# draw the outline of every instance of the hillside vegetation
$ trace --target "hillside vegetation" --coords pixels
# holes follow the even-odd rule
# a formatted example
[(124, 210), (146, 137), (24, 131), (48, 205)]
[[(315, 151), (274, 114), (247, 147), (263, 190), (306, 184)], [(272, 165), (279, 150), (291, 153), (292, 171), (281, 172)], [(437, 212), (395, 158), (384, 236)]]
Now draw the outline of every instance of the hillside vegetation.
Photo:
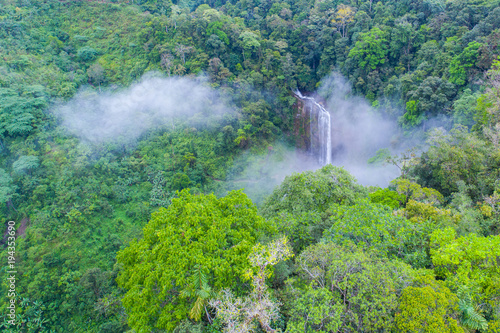
[[(330, 332), (500, 332), (500, 0), (355, 0), (221, 1), (167, 0), (105, 1), (0, 0), (0, 209), (2, 238), (1, 295), (7, 295), (8, 220), (16, 221), (17, 237), (15, 250), (17, 307), (16, 325), (9, 324), (7, 296), (0, 301), (0, 328), (7, 332), (241, 332), (253, 331)], [(300, 146), (296, 124), (297, 102), (291, 91), (310, 93), (325, 85), (330, 74), (341, 73), (353, 85), (349, 96), (364, 96), (374, 111), (399, 123), (399, 139), (415, 135), (427, 138), (426, 150), (418, 155), (402, 154), (391, 159), (403, 172), (386, 188), (365, 187), (344, 169), (328, 165), (318, 170), (289, 175), (268, 197), (265, 186), (255, 188), (255, 203), (242, 191), (227, 191), (239, 187), (238, 179), (248, 164), (258, 170), (282, 155), (286, 147)], [(155, 77), (170, 83), (181, 77), (209, 91), (207, 109), (222, 105), (228, 110), (219, 115), (198, 112), (187, 117), (172, 117), (137, 134), (101, 139), (68, 130), (64, 106), (79, 117), (96, 111), (79, 101), (130, 92), (129, 88)], [(105, 126), (119, 128), (119, 116)]]

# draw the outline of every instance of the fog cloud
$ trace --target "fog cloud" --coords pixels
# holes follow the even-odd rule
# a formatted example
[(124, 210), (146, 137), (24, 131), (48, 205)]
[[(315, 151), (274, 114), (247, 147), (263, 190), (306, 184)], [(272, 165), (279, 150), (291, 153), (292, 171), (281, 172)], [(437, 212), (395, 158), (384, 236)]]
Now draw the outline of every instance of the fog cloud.
[[(352, 95), (350, 85), (345, 78), (337, 74), (333, 74), (323, 80), (319, 90), (310, 96), (325, 107), (331, 115), (332, 131), (332, 155), (331, 164), (344, 168), (356, 177), (360, 184), (385, 187), (394, 179), (400, 175), (399, 169), (395, 166), (382, 163), (375, 165), (367, 163), (369, 159), (375, 156), (377, 151), (385, 148), (392, 154), (396, 154), (405, 150), (409, 143), (400, 139), (401, 134), (398, 128), (396, 119), (384, 116), (383, 110), (375, 110), (364, 98)], [(245, 188), (245, 192), (257, 203), (262, 203), (266, 195), (270, 194), (275, 186), (279, 185), (285, 177), (295, 172), (302, 172), (308, 170), (315, 170), (322, 167), (319, 161), (319, 156), (312, 155), (311, 152), (288, 148), (283, 144), (274, 143), (273, 149), (262, 155), (256, 156), (245, 154), (235, 161), (235, 169), (242, 170), (229, 176), (227, 189)]]
[(391, 165), (380, 165), (376, 166), (368, 164), (368, 160), (375, 155), (378, 150), (385, 148), (394, 154), (402, 150), (405, 144), (398, 138), (401, 134), (398, 128), (396, 119), (385, 116), (383, 110), (375, 110), (365, 98), (351, 95), (351, 86), (344, 77), (338, 74), (333, 74), (322, 81), (318, 95), (325, 99), (326, 109), (331, 113), (332, 121), (333, 158), (332, 164), (344, 167), (358, 178), (359, 182), (365, 185), (387, 186), (389, 181), (399, 176), (397, 168)]
[(175, 126), (175, 121), (188, 119), (191, 126), (201, 125), (205, 126), (216, 121), (222, 116), (232, 112), (220, 98), (216, 91), (207, 86), (200, 80), (178, 77), (165, 78), (148, 75), (139, 82), (125, 89), (115, 92), (98, 93), (93, 90), (82, 90), (69, 102), (57, 108), (56, 112), (62, 119), (62, 125), (70, 133), (90, 143), (96, 143), (137, 140), (147, 130), (167, 125)]
[[(88, 143), (121, 142), (135, 141), (148, 130), (167, 126), (174, 127), (180, 120), (192, 127), (214, 125), (225, 115), (234, 113), (217, 91), (204, 84), (203, 80), (183, 77), (158, 77), (146, 75), (141, 81), (119, 91), (99, 93), (89, 89), (80, 91), (72, 100), (57, 108), (56, 112), (61, 118), (63, 127), (70, 133)], [(365, 99), (351, 95), (351, 86), (341, 75), (333, 74), (323, 80), (319, 90), (311, 96), (324, 105), (331, 115), (332, 131), (332, 164), (343, 167), (354, 175), (362, 185), (387, 186), (390, 181), (399, 175), (398, 168), (388, 165), (369, 166), (368, 159), (374, 156), (380, 148), (389, 148), (393, 154), (401, 150), (401, 146), (396, 144), (399, 133), (396, 120), (385, 118), (379, 110), (375, 110)], [(307, 152), (288, 147), (284, 144), (273, 143), (273, 148), (263, 155), (253, 155), (247, 152), (234, 161), (234, 169), (228, 171), (228, 179), (226, 189), (232, 189), (245, 187), (252, 198), (260, 203), (287, 175), (308, 170), (315, 170), (321, 167), (317, 157)]]

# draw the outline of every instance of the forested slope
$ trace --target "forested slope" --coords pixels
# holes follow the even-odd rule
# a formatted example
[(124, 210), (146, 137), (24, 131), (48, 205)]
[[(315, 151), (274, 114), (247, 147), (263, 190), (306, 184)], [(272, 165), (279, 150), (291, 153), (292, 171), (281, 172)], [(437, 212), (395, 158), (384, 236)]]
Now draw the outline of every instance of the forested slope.
[[(7, 221), (16, 220), (17, 327), (8, 324), (6, 296), (1, 298), (2, 329), (23, 332), (102, 332), (219, 331), (232, 322), (242, 327), (247, 317), (223, 314), (229, 303), (262, 310), (246, 323), (268, 330), (344, 332), (418, 332), (463, 332), (467, 331), (496, 332), (500, 331), (499, 207), (500, 5), (499, 1), (406, 0), (400, 1), (179, 1), (116, 1), (0, 0), (0, 192), (3, 259), (7, 257)], [(428, 150), (419, 156), (393, 158), (404, 174), (386, 189), (364, 188), (343, 170), (331, 166), (287, 178), (257, 209), (245, 195), (235, 191), (220, 199), (206, 194), (226, 195), (234, 179), (256, 155), (279, 155), (280, 145), (296, 145), (296, 102), (292, 90), (313, 93), (332, 72), (341, 73), (352, 83), (352, 95), (364, 95), (375, 111), (399, 123), (401, 135), (430, 129), (437, 121), (446, 127), (428, 134)], [(182, 76), (211, 90), (210, 99), (234, 111), (216, 119), (175, 119), (132, 137), (93, 141), (67, 129), (61, 107), (69, 105), (78, 112), (77, 98), (117, 94), (142, 81), (144, 74), (169, 80)], [(165, 243), (187, 251), (180, 261)], [(3, 282), (7, 274), (6, 258), (1, 268)], [(1, 293), (7, 296), (8, 284), (3, 283)], [(231, 293), (219, 294), (226, 287)]]

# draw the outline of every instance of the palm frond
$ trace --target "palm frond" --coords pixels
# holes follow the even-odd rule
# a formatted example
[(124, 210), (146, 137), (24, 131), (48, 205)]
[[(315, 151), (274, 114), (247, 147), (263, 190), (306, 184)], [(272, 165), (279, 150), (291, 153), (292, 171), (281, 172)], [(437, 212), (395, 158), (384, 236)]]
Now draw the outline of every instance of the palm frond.
[(190, 311), (189, 315), (191, 319), (196, 320), (194, 321), (199, 321), (201, 318), (206, 300), (198, 297)]
[(457, 294), (460, 298), (459, 303), (459, 308), (461, 312), (460, 322), (466, 327), (473, 330), (480, 330), (484, 331), (488, 329), (488, 324), (486, 320), (480, 313), (479, 307), (475, 307), (470, 293), (466, 287), (460, 287)]

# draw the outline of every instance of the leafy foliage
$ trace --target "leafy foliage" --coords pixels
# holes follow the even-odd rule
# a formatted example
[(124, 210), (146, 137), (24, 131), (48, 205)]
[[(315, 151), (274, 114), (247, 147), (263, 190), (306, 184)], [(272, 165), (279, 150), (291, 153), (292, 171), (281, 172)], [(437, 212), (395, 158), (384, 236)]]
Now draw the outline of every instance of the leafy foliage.
[(369, 194), (370, 201), (374, 203), (379, 203), (391, 207), (392, 209), (396, 209), (406, 202), (406, 196), (395, 191), (388, 189), (379, 189)]
[(457, 294), (460, 299), (459, 302), (459, 310), (463, 313), (460, 319), (462, 324), (466, 327), (472, 330), (487, 330), (488, 326), (486, 319), (479, 313), (477, 306), (474, 306), (472, 298), (470, 292), (466, 288), (462, 286), (458, 290)]
[(278, 262), (286, 260), (293, 256), (286, 237), (275, 241), (265, 246), (258, 244), (253, 247), (252, 252), (249, 257), (252, 268), (245, 275), (245, 277), (252, 280), (252, 291), (249, 296), (242, 298), (235, 298), (229, 290), (224, 290), (221, 294), (219, 299), (215, 299), (210, 302), (211, 306), (215, 308), (225, 325), (224, 332), (252, 332), (255, 328), (255, 319), (259, 322), (261, 328), (267, 332), (275, 332), (270, 323), (278, 318), (278, 308), (279, 304), (272, 301), (267, 291), (266, 280), (271, 274), (271, 270)]
[(335, 302), (334, 295), (326, 288), (315, 288), (308, 286), (302, 289), (295, 288), (292, 286), (288, 292), (294, 297), (293, 305), (289, 307), (289, 314), (290, 318), (288, 322), (287, 332), (337, 332), (343, 323), (341, 317), (345, 309), (344, 305), (339, 302)]
[(39, 165), (39, 159), (35, 156), (21, 156), (18, 160), (13, 163), (12, 167), (15, 172), (18, 173), (23, 174), (21, 173), (32, 171), (30, 170), (36, 169)]
[(7, 174), (5, 170), (1, 169), (0, 170), (0, 202), (4, 203), (8, 201), (12, 196), (15, 191), (15, 187), (12, 183), (12, 177), (11, 177)]
[[(448, 237), (449, 243), (434, 244), (435, 273), (457, 294), (463, 284), (470, 288), (471, 302), (460, 296), (464, 311), (474, 317), (472, 308), (488, 322), (488, 331), (497, 332), (499, 325), (498, 272), (489, 267), (488, 259), (467, 247), (470, 243), (494, 257), (490, 244), (500, 231), (499, 179), (499, 71), (500, 9), (497, 1), (294, 1), (284, 2), (242, 1), (183, 1), (174, 3), (162, 0), (120, 1), (4, 1), (0, 5), (0, 208), (4, 221), (15, 220), (18, 228), (17, 249), (19, 305), (20, 331), (30, 330), (117, 332), (129, 330), (125, 319), (140, 317), (139, 313), (124, 311), (121, 301), (124, 292), (114, 281), (122, 266), (116, 264), (116, 253), (140, 234), (154, 210), (171, 205), (178, 191), (190, 188), (192, 194), (209, 193), (226, 194), (226, 183), (241, 171), (240, 153), (266, 151), (277, 138), (293, 146), (298, 139), (296, 111), (291, 90), (314, 91), (321, 79), (335, 70), (347, 77), (353, 86), (352, 95), (363, 95), (388, 117), (399, 117), (405, 136), (417, 127), (428, 129), (438, 117), (453, 115), (453, 122), (468, 126), (447, 134), (431, 133), (428, 152), (402, 166), (403, 178), (370, 196), (371, 202), (390, 205), (400, 217), (390, 216), (390, 209), (366, 203), (368, 191), (342, 170), (327, 165), (323, 170), (290, 176), (261, 209), (270, 224), (277, 223), (280, 232), (287, 235), (296, 254), (308, 253), (335, 224), (339, 243), (352, 236), (362, 239), (350, 255), (362, 257), (359, 248), (380, 249), (380, 253), (362, 254), (378, 260), (387, 255), (420, 267), (428, 265), (410, 256), (425, 253), (430, 232), (436, 228), (453, 227), (460, 237)], [(215, 125), (208, 115), (199, 126), (176, 122), (145, 133), (137, 142), (91, 145), (67, 134), (52, 109), (70, 98), (83, 87), (106, 94), (127, 86), (153, 70), (168, 76), (208, 76), (206, 81), (236, 112)], [(317, 331), (382, 330), (381, 321), (392, 327), (396, 300), (388, 298), (386, 310), (376, 309), (381, 319), (365, 319), (362, 298), (354, 300), (356, 316), (347, 310), (336, 293), (299, 278), (291, 261), (276, 265), (270, 297), (289, 297), (272, 327)], [(182, 283), (169, 289), (183, 315), (169, 322), (170, 331), (221, 331), (220, 321), (209, 323), (213, 312), (205, 311), (207, 292), (225, 285), (238, 297), (248, 286), (235, 275), (228, 283), (217, 280), (213, 267), (206, 266), (203, 259), (189, 258), (189, 265), (183, 267)], [(441, 300), (448, 291), (429, 282), (431, 291), (421, 284), (404, 300), (423, 299), (437, 317), (424, 316), (427, 322), (449, 321), (441, 331), (449, 330), (456, 315), (447, 306), (432, 307), (429, 299)], [(373, 269), (364, 269), (357, 283), (361, 291), (372, 288)], [(361, 230), (352, 230), (340, 212), (353, 218)], [(198, 319), (202, 305), (205, 312), (198, 323), (182, 320), (191, 313)], [(485, 327), (477, 316), (466, 328)], [(244, 250), (250, 249), (260, 233), (255, 231)], [(284, 285), (288, 276), (296, 277), (297, 281)], [(7, 304), (5, 298), (0, 304), (3, 313)], [(388, 232), (383, 225), (396, 226)], [(368, 260), (357, 267), (369, 267)]]
[(454, 289), (458, 289), (461, 286), (465, 286), (474, 290), (475, 294), (479, 299), (491, 302), (498, 298), (500, 286), (498, 278), (499, 276), (499, 268), (496, 262), (500, 256), (500, 238), (497, 236), (481, 237), (472, 233), (466, 236), (456, 238), (456, 232), (450, 228), (434, 231), (431, 236), (431, 255), (435, 270), (438, 276), (445, 278), (449, 286)]
[(412, 174), (418, 177), (419, 181), (423, 186), (436, 189), (445, 196), (449, 196), (453, 192), (458, 192), (458, 182), (462, 181), (468, 185), (468, 193), (473, 200), (479, 200), (481, 196), (493, 192), (493, 186), (496, 178), (496, 174), (495, 170), (498, 163), (498, 158), (496, 150), (486, 142), (479, 139), (476, 135), (467, 133), (467, 130), (462, 127), (457, 127), (447, 135), (435, 131), (430, 141), (431, 145), (428, 151), (422, 154), (420, 161), (412, 170)]
[(457, 319), (458, 315), (458, 297), (453, 293), (439, 281), (435, 281), (432, 277), (426, 276), (418, 278), (415, 282), (415, 286), (409, 286), (402, 291), (399, 308), (395, 318), (397, 330), (401, 332), (466, 332), (459, 324)]
[(328, 165), (314, 172), (310, 171), (286, 177), (280, 186), (276, 188), (264, 203), (261, 209), (263, 216), (273, 219), (279, 230), (290, 238), (294, 251), (300, 251), (312, 243), (319, 240), (322, 236), (324, 230), (331, 226), (331, 221), (328, 220), (330, 206), (335, 203), (352, 204), (359, 198), (366, 198), (367, 192), (363, 187), (356, 183), (355, 179), (345, 170), (331, 165)]
[(298, 213), (306, 211), (324, 211), (330, 204), (335, 203), (352, 204), (359, 197), (367, 197), (366, 191), (361, 185), (357, 184), (355, 178), (342, 168), (328, 165), (315, 172), (309, 171), (299, 174), (295, 174), (286, 178), (283, 182), (266, 201), (261, 211), (264, 216), (269, 217), (278, 212), (283, 212)]
[[(338, 330), (347, 332), (370, 331), (377, 331), (390, 332), (394, 324), (394, 316), (402, 290), (409, 285), (412, 279), (412, 269), (408, 266), (399, 262), (380, 259), (351, 245), (339, 246), (333, 243), (318, 243), (303, 251), (297, 259), (301, 281), (290, 281), (289, 297), (297, 297), (297, 293), (305, 293), (321, 302), (312, 304), (309, 308), (304, 309), (304, 300), (297, 302), (290, 299), (290, 320), (295, 328), (298, 323), (312, 327), (320, 323), (326, 323), (330, 328), (326, 332), (334, 332)], [(308, 313), (312, 314), (311, 322), (303, 316)], [(325, 312), (334, 315), (330, 318), (325, 318)], [(304, 288), (303, 284), (310, 286)]]
[(213, 297), (214, 294), (211, 288), (208, 284), (208, 278), (206, 274), (205, 275), (202, 268), (199, 264), (195, 266), (194, 271), (191, 277), (187, 288), (181, 291), (180, 296), (188, 298), (194, 298), (196, 299), (189, 313), (190, 318), (196, 321), (200, 320), (204, 311), (206, 311), (206, 306), (209, 298)]
[(324, 233), (324, 239), (339, 244), (354, 243), (364, 250), (373, 250), (380, 255), (393, 259), (398, 258), (414, 267), (420, 268), (430, 266), (430, 259), (428, 255), (428, 235), (432, 229), (430, 225), (423, 223), (415, 224), (401, 217), (393, 215), (392, 210), (385, 206), (364, 201), (351, 206), (338, 205), (331, 208), (332, 214), (330, 218), (332, 222), (332, 227)]
[(359, 67), (363, 68), (367, 67), (372, 70), (376, 69), (379, 64), (384, 64), (386, 60), (386, 56), (388, 52), (386, 33), (376, 26), (368, 32), (360, 35), (360, 39), (351, 50), (348, 56), (356, 59), (359, 63)]
[(201, 306), (196, 304), (200, 298), (195, 299), (193, 303), (180, 295), (178, 290), (191, 286), (194, 278), (189, 278), (189, 274), (200, 274), (192, 271), (197, 267), (203, 267), (209, 283), (216, 289), (237, 287), (240, 278), (250, 265), (248, 256), (261, 232), (272, 230), (258, 214), (251, 201), (241, 192), (231, 192), (225, 197), (218, 199), (213, 195), (193, 195), (187, 190), (183, 190), (167, 209), (161, 208), (156, 212), (144, 230), (144, 238), (133, 242), (117, 255), (117, 260), (124, 266), (117, 280), (120, 286), (128, 290), (123, 299), (123, 304), (129, 312), (128, 324), (139, 332), (157, 328), (174, 329), (179, 321), (186, 318), (191, 309)]

